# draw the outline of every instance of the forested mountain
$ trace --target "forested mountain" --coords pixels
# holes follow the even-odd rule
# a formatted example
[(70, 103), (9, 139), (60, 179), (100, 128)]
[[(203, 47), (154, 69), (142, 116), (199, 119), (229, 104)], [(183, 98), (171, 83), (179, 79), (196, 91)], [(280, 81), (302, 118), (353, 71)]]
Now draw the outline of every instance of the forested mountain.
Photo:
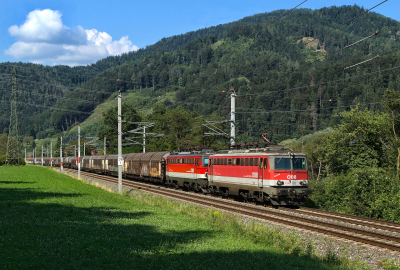
[[(272, 21), (288, 11), (283, 10), (247, 17), (239, 21), (164, 39), (146, 49), (116, 57), (109, 57), (89, 66), (71, 68), (62, 66), (48, 67), (31, 64), (17, 64), (19, 91), (20, 132), (40, 138), (66, 130), (76, 122), (85, 120), (92, 110), (117, 90), (135, 92), (139, 98), (135, 102), (137, 109), (150, 108), (160, 99), (169, 108), (180, 106), (204, 116), (214, 115), (226, 119), (230, 111), (229, 90), (233, 87), (238, 95), (236, 104), (237, 131), (240, 142), (257, 140), (260, 133), (268, 133), (267, 137), (276, 141), (329, 127), (338, 122), (337, 112), (348, 109), (350, 105), (361, 103), (373, 110), (382, 109), (381, 100), (385, 89), (399, 90), (400, 85), (399, 66), (400, 28), (398, 22), (372, 12), (350, 20), (366, 10), (357, 6), (344, 6), (312, 10), (304, 9), (296, 10), (274, 22)], [(9, 109), (9, 93), (12, 63), (0, 64), (1, 89), (0, 94), (1, 104), (0, 131), (8, 129)], [(347, 46), (368, 36), (372, 36), (348, 49)], [(374, 59), (351, 68), (345, 68), (372, 58)], [(53, 106), (60, 109), (45, 109)]]

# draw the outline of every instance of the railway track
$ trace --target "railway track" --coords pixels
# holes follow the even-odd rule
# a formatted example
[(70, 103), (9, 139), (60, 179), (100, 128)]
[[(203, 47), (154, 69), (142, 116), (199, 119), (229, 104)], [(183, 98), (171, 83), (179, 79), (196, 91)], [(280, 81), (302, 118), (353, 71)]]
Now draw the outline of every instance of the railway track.
[[(123, 179), (123, 186), (134, 189), (140, 189), (150, 193), (200, 205), (206, 207), (211, 207), (229, 212), (256, 218), (262, 221), (268, 221), (333, 236), (395, 251), (400, 251), (400, 224), (372, 219), (330, 212), (303, 207), (296, 209), (281, 208), (277, 209), (266, 207), (259, 207), (243, 203), (211, 197), (158, 186), (150, 184)], [(81, 172), (81, 176), (96, 179), (113, 183), (118, 183), (117, 179), (111, 176), (101, 175), (85, 172)], [(77, 170), (65, 169), (66, 172), (77, 174)]]

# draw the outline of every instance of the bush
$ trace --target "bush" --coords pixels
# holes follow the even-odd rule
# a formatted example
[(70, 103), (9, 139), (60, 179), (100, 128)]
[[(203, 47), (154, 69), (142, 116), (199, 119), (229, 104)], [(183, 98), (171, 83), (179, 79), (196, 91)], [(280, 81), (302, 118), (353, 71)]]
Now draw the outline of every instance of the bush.
[[(18, 158), (18, 160), (13, 160), (13, 162), (9, 164), (11, 165), (26, 165), (25, 162), (24, 158)], [(7, 156), (6, 155), (2, 155), (1, 157), (0, 155), (0, 166), (1, 166), (5, 165), (7, 158)]]
[(3, 166), (5, 163), (6, 159), (6, 155), (1, 155), (0, 158), (0, 166)]
[(358, 168), (356, 169), (351, 169), (347, 172), (337, 176), (329, 177), (319, 181), (311, 182), (310, 187), (314, 193), (310, 197), (309, 205), (328, 210), (346, 213), (355, 215), (400, 222), (400, 205), (399, 201), (400, 195), (399, 188), (399, 184), (396, 176), (389, 173), (385, 170), (381, 168), (366, 168), (362, 169)]

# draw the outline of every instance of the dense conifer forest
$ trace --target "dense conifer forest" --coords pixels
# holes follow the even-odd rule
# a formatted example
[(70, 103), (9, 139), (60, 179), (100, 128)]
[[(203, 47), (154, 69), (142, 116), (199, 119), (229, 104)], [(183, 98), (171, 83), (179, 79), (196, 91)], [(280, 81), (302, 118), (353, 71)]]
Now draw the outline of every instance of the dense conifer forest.
[[(51, 67), (34, 64), (12, 63), (0, 63), (0, 100), (1, 104), (0, 131), (7, 132), (9, 117), (9, 94), (12, 67), (16, 67), (19, 93), (19, 130), (22, 135), (43, 138), (57, 134), (86, 119), (96, 106), (118, 90), (136, 92), (142, 96), (135, 106), (139, 110), (152, 108), (161, 100), (168, 110), (179, 106), (204, 117), (227, 119), (230, 110), (229, 89), (234, 88), (237, 94), (237, 133), (240, 143), (258, 140), (260, 132), (268, 133), (268, 138), (277, 141), (310, 133), (333, 126), (341, 121), (338, 113), (358, 104), (373, 110), (382, 110), (381, 100), (386, 89), (399, 90), (400, 80), (397, 68), (400, 64), (398, 51), (400, 31), (399, 23), (371, 11), (348, 23), (344, 23), (367, 10), (358, 6), (326, 7), (320, 10), (298, 9), (274, 22), (277, 18), (288, 11), (282, 10), (251, 16), (235, 22), (204, 29), (164, 39), (144, 49), (119, 56), (103, 59), (92, 65), (77, 67), (57, 66)], [(370, 35), (374, 36), (349, 48), (345, 47)], [(380, 55), (375, 59), (352, 68), (347, 67)]]

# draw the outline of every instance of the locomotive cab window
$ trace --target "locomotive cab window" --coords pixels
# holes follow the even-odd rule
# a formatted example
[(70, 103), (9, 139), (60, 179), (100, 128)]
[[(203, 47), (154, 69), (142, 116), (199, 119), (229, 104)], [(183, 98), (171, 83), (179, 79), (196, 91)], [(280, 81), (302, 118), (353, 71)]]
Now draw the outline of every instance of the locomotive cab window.
[(236, 166), (240, 166), (240, 158), (236, 158)]
[(227, 159), (227, 163), (228, 161), (227, 165), (232, 165), (232, 159)]
[(291, 170), (291, 159), (289, 158), (279, 157), (275, 157), (274, 164), (275, 170)]
[(293, 158), (292, 162), (293, 164), (293, 170), (305, 170), (307, 169), (306, 164), (306, 159), (304, 158)]
[(249, 159), (247, 157), (245, 160), (245, 166), (249, 166)]
[(209, 159), (208, 157), (204, 157), (203, 160), (203, 165), (204, 167), (208, 167)]

